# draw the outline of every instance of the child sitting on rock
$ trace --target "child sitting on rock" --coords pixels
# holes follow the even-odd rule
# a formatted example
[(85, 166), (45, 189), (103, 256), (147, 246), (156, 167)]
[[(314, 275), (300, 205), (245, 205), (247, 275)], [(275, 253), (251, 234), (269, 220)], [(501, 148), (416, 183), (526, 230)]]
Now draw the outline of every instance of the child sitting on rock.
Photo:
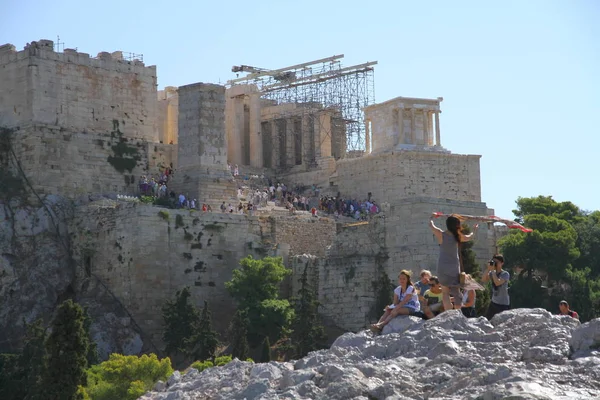
[(378, 332), (379, 331), (394, 318), (399, 315), (408, 315), (420, 311), (420, 305), (417, 292), (411, 281), (410, 272), (406, 270), (402, 270), (398, 277), (399, 286), (394, 289), (394, 297), (393, 304), (388, 306), (384, 310), (384, 314), (376, 324), (371, 325), (371, 330)]
[(443, 300), (442, 302), (443, 294), (442, 289), (438, 278), (434, 276), (429, 279), (430, 288), (426, 290), (423, 296), (425, 305), (424, 309), (424, 313), (429, 320), (443, 311)]

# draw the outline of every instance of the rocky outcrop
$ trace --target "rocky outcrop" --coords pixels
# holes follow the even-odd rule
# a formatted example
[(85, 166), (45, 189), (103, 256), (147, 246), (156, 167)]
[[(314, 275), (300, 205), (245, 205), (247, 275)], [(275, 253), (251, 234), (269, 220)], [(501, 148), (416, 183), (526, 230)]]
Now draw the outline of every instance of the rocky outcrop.
[(0, 202), (0, 296), (2, 303), (0, 310), (0, 351), (13, 351), (19, 347), (24, 331), (24, 321), (28, 323), (40, 318), (48, 319), (52, 314), (57, 303), (72, 292), (71, 283), (74, 277), (74, 270), (70, 262), (68, 245), (65, 241), (67, 228), (64, 222), (64, 214), (69, 212), (69, 204), (57, 196), (47, 196), (44, 200), (44, 206), (33, 206), (14, 200), (4, 203)]
[(330, 349), (311, 353), (307, 357), (293, 362), (256, 364), (235, 360), (225, 366), (208, 369), (200, 373), (193, 368), (183, 376), (174, 376), (169, 385), (157, 385), (161, 390), (146, 394), (142, 400), (225, 399), (474, 399), (488, 400), (505, 399), (595, 399), (600, 391), (600, 318), (582, 325), (570, 317), (552, 315), (541, 309), (516, 309), (497, 315), (490, 323), (485, 318), (465, 319), (459, 311), (449, 311), (429, 321), (408, 317), (399, 317), (390, 324), (389, 333), (374, 337), (370, 332), (347, 333), (339, 337)]
[[(0, 202), (0, 297), (2, 301), (0, 309), (0, 352), (12, 352), (21, 348), (26, 324), (41, 318), (48, 325), (56, 307), (70, 297), (87, 308), (92, 319), (91, 334), (98, 347), (101, 359), (106, 359), (110, 353), (115, 352), (128, 355), (141, 353), (144, 344), (138, 331), (122, 306), (108, 291), (107, 287), (100, 282), (82, 265), (72, 258), (72, 232), (78, 230), (73, 224), (73, 216), (77, 206), (85, 201), (74, 202), (55, 195), (49, 195), (42, 198), (43, 205), (31, 205), (22, 200), (14, 199), (8, 202)], [(95, 247), (94, 241), (89, 240), (88, 247)], [(95, 200), (85, 196), (87, 202)]]

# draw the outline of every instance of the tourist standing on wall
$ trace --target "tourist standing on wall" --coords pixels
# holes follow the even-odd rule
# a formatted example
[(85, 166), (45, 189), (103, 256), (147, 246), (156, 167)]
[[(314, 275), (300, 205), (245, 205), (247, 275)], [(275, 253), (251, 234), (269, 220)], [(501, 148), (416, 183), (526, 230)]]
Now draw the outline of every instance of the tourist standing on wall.
[[(460, 289), (460, 275), (461, 271), (459, 251), (460, 252), (461, 243), (472, 240), (478, 229), (478, 225), (475, 225), (472, 233), (467, 235), (462, 234), (460, 220), (454, 216), (449, 216), (446, 220), (447, 231), (443, 231), (434, 224), (433, 219), (437, 214), (432, 214), (429, 223), (430, 227), (440, 246), (438, 264), (437, 276), (442, 287), (444, 309), (449, 310), (453, 308), (457, 309), (461, 309), (462, 301), (462, 295)], [(452, 303), (450, 297), (453, 296), (454, 306)]]
[(502, 255), (495, 255), (488, 264), (487, 273), (483, 276), (482, 281), (484, 284), (491, 280), (492, 286), (492, 298), (485, 316), (489, 321), (495, 315), (510, 308), (510, 300), (508, 292), (508, 283), (510, 279), (510, 274), (506, 271), (502, 269), (504, 263), (504, 259)]

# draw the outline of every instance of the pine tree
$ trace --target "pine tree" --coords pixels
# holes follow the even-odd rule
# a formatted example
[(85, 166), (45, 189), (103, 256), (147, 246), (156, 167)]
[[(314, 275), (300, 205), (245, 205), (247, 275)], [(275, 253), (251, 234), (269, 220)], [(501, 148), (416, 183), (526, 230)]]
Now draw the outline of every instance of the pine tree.
[(260, 362), (265, 363), (270, 362), (272, 357), (271, 354), (271, 348), (269, 338), (268, 336), (264, 338), (262, 345), (262, 349)]
[(165, 329), (163, 335), (163, 340), (166, 345), (165, 352), (172, 357), (178, 354), (188, 355), (188, 348), (191, 338), (193, 338), (200, 319), (199, 313), (196, 307), (188, 301), (191, 296), (189, 286), (176, 292), (175, 300), (171, 301), (167, 301), (162, 308)]
[(96, 342), (92, 339), (90, 330), (91, 330), (92, 319), (91, 318), (86, 307), (84, 310), (84, 327), (86, 334), (89, 339), (89, 344), (88, 353), (86, 356), (88, 367), (95, 365), (99, 363), (99, 356)]
[(219, 344), (217, 332), (212, 329), (211, 314), (206, 300), (204, 305), (198, 325), (196, 329), (196, 333), (190, 341), (190, 352), (196, 360), (214, 360), (218, 344)]
[(325, 347), (326, 336), (318, 314), (318, 309), (319, 303), (314, 292), (308, 283), (307, 266), (304, 270), (300, 279), (301, 287), (298, 292), (298, 296), (295, 306), (295, 316), (292, 327), (293, 328), (292, 337), (292, 345), (294, 348), (296, 357), (301, 358), (311, 351), (320, 349)]
[(47, 336), (46, 329), (44, 328), (42, 320), (38, 320), (32, 324), (26, 324), (27, 334), (25, 341), (23, 350), (20, 356), (19, 365), (20, 369), (24, 372), (24, 379), (22, 382), (22, 387), (27, 392), (23, 399), (29, 400), (42, 399), (42, 381), (46, 373), (47, 367), (47, 354), (45, 344)]
[(245, 360), (248, 358), (249, 348), (247, 337), (248, 331), (248, 325), (249, 323), (246, 311), (238, 309), (235, 313), (231, 322), (229, 330), (231, 339), (232, 353), (232, 358), (237, 358), (240, 360)]
[(48, 355), (48, 363), (43, 382), (45, 398), (49, 400), (70, 400), (76, 398), (79, 385), (84, 385), (86, 381), (85, 370), (87, 366), (87, 357), (89, 349), (89, 339), (84, 328), (84, 312), (78, 304), (68, 300), (61, 304), (52, 323), (52, 331), (46, 342), (46, 348)]

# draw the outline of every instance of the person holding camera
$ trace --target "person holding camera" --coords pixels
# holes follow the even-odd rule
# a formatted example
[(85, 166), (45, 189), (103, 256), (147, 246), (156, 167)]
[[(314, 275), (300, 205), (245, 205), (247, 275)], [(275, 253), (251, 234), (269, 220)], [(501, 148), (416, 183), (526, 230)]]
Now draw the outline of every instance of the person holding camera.
[(492, 286), (492, 297), (485, 316), (488, 320), (492, 320), (493, 316), (506, 310), (510, 309), (510, 298), (508, 292), (508, 283), (510, 279), (510, 274), (502, 268), (504, 264), (504, 257), (501, 255), (494, 255), (488, 264), (487, 273), (482, 278), (482, 282), (486, 283), (491, 280)]

